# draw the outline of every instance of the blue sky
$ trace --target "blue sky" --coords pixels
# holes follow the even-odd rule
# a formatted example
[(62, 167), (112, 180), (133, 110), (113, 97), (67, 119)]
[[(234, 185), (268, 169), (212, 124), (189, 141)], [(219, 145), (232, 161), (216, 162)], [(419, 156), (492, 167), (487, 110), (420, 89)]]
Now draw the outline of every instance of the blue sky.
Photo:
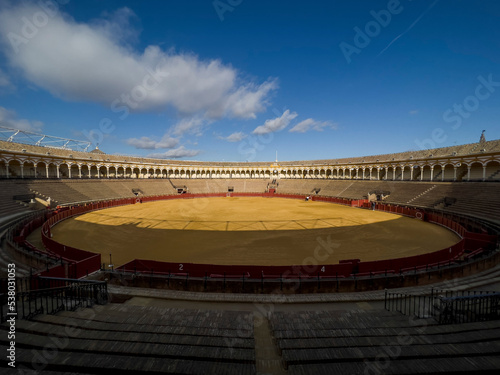
[(279, 160), (307, 160), (369, 155), (476, 142), (484, 129), (488, 140), (500, 138), (500, 25), (500, 2), (492, 0), (478, 1), (425, 0), (284, 2), (247, 0), (165, 1), (82, 1), (72, 0), (10, 1), (0, 0), (0, 122), (2, 126), (20, 128), (57, 136), (91, 141), (107, 153), (211, 161), (272, 161), (277, 150)]

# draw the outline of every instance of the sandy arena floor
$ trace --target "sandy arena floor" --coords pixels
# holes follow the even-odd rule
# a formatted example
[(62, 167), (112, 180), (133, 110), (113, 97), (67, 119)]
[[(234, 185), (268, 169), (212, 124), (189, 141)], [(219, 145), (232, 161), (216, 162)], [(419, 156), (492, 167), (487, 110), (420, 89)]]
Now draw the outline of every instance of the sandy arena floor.
[(322, 264), (336, 264), (339, 260), (357, 258), (363, 261), (396, 258), (436, 251), (447, 247), (459, 241), (458, 236), (444, 228), (418, 220), (387, 213), (360, 209), (327, 203), (278, 198), (206, 198), (159, 201), (118, 207), (92, 212), (64, 221), (51, 229), (55, 240), (70, 246), (102, 254), (103, 261), (107, 262), (111, 252), (113, 263), (118, 266), (136, 258), (175, 262), (203, 263), (233, 265), (281, 265), (302, 264), (305, 258), (313, 256), (316, 248), (325, 242), (332, 244), (334, 251)]

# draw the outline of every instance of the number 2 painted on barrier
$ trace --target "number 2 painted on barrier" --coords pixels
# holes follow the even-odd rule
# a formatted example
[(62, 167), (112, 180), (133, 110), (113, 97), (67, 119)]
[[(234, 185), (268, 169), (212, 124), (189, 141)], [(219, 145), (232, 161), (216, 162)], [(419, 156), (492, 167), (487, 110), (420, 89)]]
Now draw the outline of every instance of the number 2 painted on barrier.
[(183, 264), (179, 264), (179, 270), (182, 271), (183, 269)]

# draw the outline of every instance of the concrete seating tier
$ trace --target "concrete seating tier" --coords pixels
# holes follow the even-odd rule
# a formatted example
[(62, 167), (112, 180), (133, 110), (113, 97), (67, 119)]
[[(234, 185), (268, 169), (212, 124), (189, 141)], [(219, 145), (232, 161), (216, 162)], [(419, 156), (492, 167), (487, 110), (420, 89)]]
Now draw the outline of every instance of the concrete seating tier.
[(0, 217), (4, 217), (9, 216), (20, 213), (26, 212), (30, 211), (26, 206), (12, 199), (16, 195), (29, 194), (30, 192), (25, 184), (14, 181), (0, 180)]
[[(284, 363), (290, 374), (307, 374), (311, 373), (326, 374), (339, 372), (346, 373), (383, 373), (388, 374), (413, 373), (418, 374), (451, 373), (475, 371), (493, 371), (500, 363), (500, 322), (496, 321), (447, 325), (438, 325), (433, 319), (419, 319), (379, 310), (362, 312), (355, 311), (285, 312), (274, 313), (271, 319), (271, 327)], [(387, 357), (387, 361), (381, 361), (380, 357)]]
[[(318, 190), (318, 195), (357, 199), (366, 198), (369, 193), (378, 192), (391, 193), (384, 199), (385, 203), (424, 207), (475, 216), (487, 219), (498, 220), (496, 207), (500, 206), (500, 190), (497, 183), (479, 182), (470, 183), (390, 181), (340, 180), (305, 179), (299, 180), (278, 180), (277, 193), (288, 194), (315, 195)], [(176, 187), (185, 188), (192, 193), (228, 193), (228, 187), (233, 187), (234, 192), (266, 192), (268, 180), (240, 179), (97, 179), (88, 180), (84, 179), (42, 180), (0, 180), (0, 186), (3, 193), (0, 198), (0, 216), (7, 216), (13, 213), (27, 211), (25, 207), (11, 199), (13, 195), (34, 193), (44, 199), (50, 198), (59, 204), (65, 204), (88, 201), (134, 197), (133, 191), (138, 191), (142, 195), (177, 195)]]
[(172, 182), (176, 187), (181, 188), (186, 187), (188, 192), (193, 194), (214, 193), (227, 193), (229, 188), (233, 188), (233, 192), (242, 193), (262, 193), (266, 191), (268, 180), (266, 179), (242, 179), (238, 178), (230, 179), (221, 179), (216, 178), (212, 179), (171, 179)]
[[(253, 338), (253, 316), (249, 313), (225, 311), (209, 311), (147, 307), (110, 304), (71, 312), (61, 312), (56, 315), (38, 315), (31, 321), (20, 320), (16, 322), (16, 358), (18, 366), (23, 365), (27, 368), (32, 368), (33, 353), (42, 352), (51, 337), (64, 341), (64, 346), (58, 349), (57, 354), (42, 358), (46, 362), (38, 365), (46, 370), (91, 373), (134, 373), (157, 372), (177, 374), (204, 374), (208, 373), (227, 374), (255, 374), (255, 344)], [(0, 340), (0, 347), (6, 350), (8, 342), (5, 333)], [(4, 333), (8, 326), (4, 323), (0, 327)]]
[[(147, 179), (125, 180), (120, 179), (114, 180), (81, 180), (77, 179), (57, 180), (42, 180), (27, 180), (26, 183), (29, 187), (30, 191), (38, 194), (45, 199), (50, 198), (60, 204), (64, 204), (87, 201), (134, 197), (133, 191), (140, 191), (142, 195), (157, 195), (178, 194), (168, 180), (151, 180)], [(18, 182), (20, 185), (24, 182)]]

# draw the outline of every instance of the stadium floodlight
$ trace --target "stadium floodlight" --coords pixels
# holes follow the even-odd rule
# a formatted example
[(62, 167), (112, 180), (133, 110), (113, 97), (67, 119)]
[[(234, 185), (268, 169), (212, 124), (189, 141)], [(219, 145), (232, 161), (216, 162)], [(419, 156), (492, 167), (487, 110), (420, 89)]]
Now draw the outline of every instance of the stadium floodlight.
[(87, 152), (92, 142), (71, 139), (46, 135), (25, 130), (6, 127), (0, 125), (0, 139), (9, 142), (13, 142), (37, 146), (54, 148), (68, 150)]

